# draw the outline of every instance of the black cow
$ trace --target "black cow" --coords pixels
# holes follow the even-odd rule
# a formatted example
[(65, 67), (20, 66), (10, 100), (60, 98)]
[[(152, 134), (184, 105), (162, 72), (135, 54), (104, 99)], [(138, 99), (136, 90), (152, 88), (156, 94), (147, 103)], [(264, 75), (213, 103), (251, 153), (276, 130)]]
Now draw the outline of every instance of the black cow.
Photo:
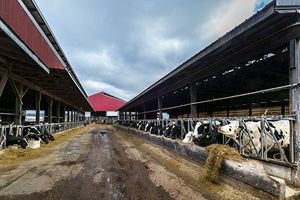
[(7, 134), (6, 137), (6, 146), (14, 145), (16, 144), (22, 147), (23, 148), (27, 148), (29, 145), (26, 138), (22, 137), (18, 137), (10, 134)]

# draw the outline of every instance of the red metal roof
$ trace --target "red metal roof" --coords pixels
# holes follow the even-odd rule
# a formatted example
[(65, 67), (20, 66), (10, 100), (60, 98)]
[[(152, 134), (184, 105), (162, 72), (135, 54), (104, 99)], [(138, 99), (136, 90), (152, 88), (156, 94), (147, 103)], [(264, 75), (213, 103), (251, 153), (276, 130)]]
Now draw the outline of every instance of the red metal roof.
[(95, 94), (88, 97), (88, 99), (93, 108), (95, 112), (106, 111), (115, 111), (121, 107), (126, 103), (125, 101), (113, 96), (108, 94), (104, 92), (100, 92), (100, 93)]
[(38, 29), (38, 28), (26, 12), (22, 6), (22, 1), (14, 0), (0, 0), (0, 19), (5, 21), (5, 22), (17, 35), (37, 56), (48, 68), (60, 69), (64, 69), (64, 65), (55, 53), (51, 48), (45, 39), (45, 38)]

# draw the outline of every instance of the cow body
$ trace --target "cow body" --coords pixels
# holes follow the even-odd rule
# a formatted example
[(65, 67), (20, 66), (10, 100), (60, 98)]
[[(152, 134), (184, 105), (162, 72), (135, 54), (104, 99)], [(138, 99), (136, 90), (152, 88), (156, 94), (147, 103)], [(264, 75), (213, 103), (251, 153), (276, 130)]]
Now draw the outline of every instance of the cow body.
[(29, 146), (28, 143), (27, 139), (23, 137), (19, 137), (9, 134), (7, 134), (6, 137), (6, 146), (9, 146), (17, 144), (18, 145), (22, 147), (23, 148), (27, 148)]
[(36, 127), (32, 126), (30, 127), (25, 127), (23, 130), (23, 136), (27, 138), (33, 139), (37, 139), (37, 138), (41, 139), (44, 143), (48, 144), (49, 142), (49, 138), (43, 133), (39, 131)]
[[(278, 120), (280, 121), (269, 122), (265, 124), (266, 128), (266, 133), (261, 133), (262, 130), (260, 121), (256, 122), (252, 121), (245, 122), (245, 126), (239, 126), (239, 121), (231, 121), (230, 124), (221, 127), (219, 131), (227, 137), (232, 139), (238, 144), (244, 147), (245, 151), (251, 154), (255, 153), (255, 148), (258, 153), (261, 149), (261, 134), (264, 134), (265, 141), (264, 144), (266, 145), (265, 148), (269, 148), (274, 151), (279, 149), (279, 147), (286, 148), (290, 143), (290, 124), (288, 120)], [(244, 133), (240, 135), (245, 128), (249, 135)], [(273, 131), (275, 137), (274, 139), (271, 133)], [(277, 142), (279, 146), (274, 144)]]
[[(204, 147), (208, 146), (212, 144), (218, 143), (222, 143), (222, 135), (223, 134), (219, 133), (218, 128), (215, 123), (215, 125), (214, 125), (209, 122), (197, 122), (197, 123), (194, 130), (194, 137), (193, 142), (198, 145)], [(217, 123), (218, 125), (220, 124), (218, 123)]]

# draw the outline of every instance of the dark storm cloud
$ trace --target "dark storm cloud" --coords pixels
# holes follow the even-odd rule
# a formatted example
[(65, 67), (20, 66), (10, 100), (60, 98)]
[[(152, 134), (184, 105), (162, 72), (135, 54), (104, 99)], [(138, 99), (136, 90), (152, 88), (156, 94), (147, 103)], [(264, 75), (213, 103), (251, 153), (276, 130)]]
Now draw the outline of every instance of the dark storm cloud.
[(192, 0), (149, 0), (145, 1), (139, 0), (91, 0), (87, 1), (79, 0), (36, 0), (66, 54), (81, 82), (88, 94), (92, 94), (103, 90), (124, 99), (129, 100), (147, 87), (207, 45), (253, 14), (254, 9), (258, 2), (254, 0), (212, 0), (208, 1)]

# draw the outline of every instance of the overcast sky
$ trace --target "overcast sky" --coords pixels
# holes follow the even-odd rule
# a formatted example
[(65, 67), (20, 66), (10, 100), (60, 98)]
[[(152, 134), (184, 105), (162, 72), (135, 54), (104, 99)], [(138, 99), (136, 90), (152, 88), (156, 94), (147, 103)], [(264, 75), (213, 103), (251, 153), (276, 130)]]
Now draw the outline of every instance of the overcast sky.
[(103, 91), (124, 99), (128, 101), (160, 78), (208, 45), (245, 20), (271, 1), (268, 0), (140, 0), (36, 0), (42, 12), (59, 42), (88, 95)]

